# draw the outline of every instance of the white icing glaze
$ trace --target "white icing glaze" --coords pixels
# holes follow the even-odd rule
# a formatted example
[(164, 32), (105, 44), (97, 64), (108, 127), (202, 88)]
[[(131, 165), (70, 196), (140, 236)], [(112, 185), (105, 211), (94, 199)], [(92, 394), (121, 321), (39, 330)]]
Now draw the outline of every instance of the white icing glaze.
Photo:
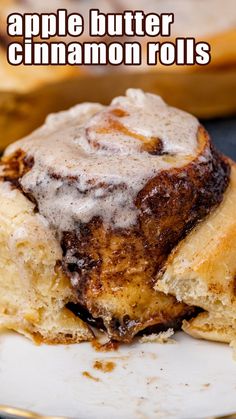
[[(57, 231), (73, 230), (81, 223), (87, 223), (95, 216), (103, 217), (105, 224), (125, 228), (135, 224), (138, 212), (134, 204), (136, 196), (149, 180), (162, 170), (184, 165), (195, 155), (198, 146), (197, 133), (199, 124), (196, 118), (184, 112), (168, 106), (156, 95), (144, 93), (140, 90), (129, 89), (124, 97), (119, 97), (113, 100), (110, 106), (106, 107), (99, 104), (83, 104), (66, 111), (48, 117), (45, 125), (26, 138), (8, 147), (6, 154), (9, 154), (20, 148), (34, 158), (34, 167), (20, 180), (24, 191), (32, 194), (38, 202), (39, 211)], [(152, 155), (143, 149), (144, 142), (148, 142), (150, 137), (162, 140), (164, 153), (171, 153), (172, 157), (165, 155)]]

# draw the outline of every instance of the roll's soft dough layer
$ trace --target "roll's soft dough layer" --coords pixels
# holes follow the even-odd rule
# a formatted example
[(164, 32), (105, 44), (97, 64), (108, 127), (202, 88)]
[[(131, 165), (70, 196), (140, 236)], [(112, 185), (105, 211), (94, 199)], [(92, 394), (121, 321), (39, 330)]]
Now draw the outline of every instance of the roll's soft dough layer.
[(62, 271), (58, 262), (61, 258), (61, 249), (47, 225), (44, 218), (34, 212), (34, 205), (19, 191), (15, 189), (7, 182), (0, 182), (0, 309), (0, 328), (12, 329), (27, 336), (38, 342), (55, 343), (73, 343), (92, 339), (93, 335), (86, 325), (69, 310), (64, 307), (70, 301), (76, 301), (69, 280)]
[(156, 289), (165, 293), (174, 295), (178, 300), (201, 308), (205, 311), (190, 321), (184, 321), (183, 326), (184, 331), (195, 337), (200, 338), (225, 342), (230, 342), (236, 339), (236, 164), (231, 162), (232, 167), (230, 184), (224, 196), (223, 202), (180, 243), (167, 260), (164, 274), (161, 279), (157, 282)]

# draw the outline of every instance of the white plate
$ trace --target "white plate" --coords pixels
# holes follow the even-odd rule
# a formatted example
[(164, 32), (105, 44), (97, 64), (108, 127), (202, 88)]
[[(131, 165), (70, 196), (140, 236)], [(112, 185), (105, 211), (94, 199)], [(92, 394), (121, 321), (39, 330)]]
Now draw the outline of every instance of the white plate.
[[(53, 415), (62, 415), (80, 419), (192, 419), (229, 413), (236, 410), (236, 363), (233, 359), (231, 349), (226, 345), (195, 340), (179, 332), (175, 337), (177, 344), (138, 343), (122, 347), (116, 352), (97, 352), (88, 344), (64, 346), (36, 346), (24, 338), (14, 334), (0, 335), (0, 404), (11, 405), (32, 410), (42, 414)], [(94, 369), (93, 365), (96, 360), (108, 360), (115, 363), (115, 370), (107, 373)], [(85, 371), (89, 372), (97, 381), (82, 375)]]

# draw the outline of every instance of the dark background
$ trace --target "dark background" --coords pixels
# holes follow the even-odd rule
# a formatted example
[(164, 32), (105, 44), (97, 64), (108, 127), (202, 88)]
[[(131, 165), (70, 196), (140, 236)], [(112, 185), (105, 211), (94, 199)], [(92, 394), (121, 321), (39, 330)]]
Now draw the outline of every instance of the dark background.
[(214, 120), (201, 121), (206, 128), (210, 134), (213, 141), (217, 148), (230, 157), (236, 161), (236, 117), (231, 118)]

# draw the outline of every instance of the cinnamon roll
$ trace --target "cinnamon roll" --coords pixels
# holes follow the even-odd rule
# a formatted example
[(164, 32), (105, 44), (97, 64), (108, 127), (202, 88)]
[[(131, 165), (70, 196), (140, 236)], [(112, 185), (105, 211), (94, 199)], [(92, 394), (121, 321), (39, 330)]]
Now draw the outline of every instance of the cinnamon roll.
[[(58, 0), (43, 1), (33, 0), (1, 0), (0, 5), (0, 19), (1, 23), (0, 28), (0, 129), (1, 133), (0, 148), (1, 153), (8, 144), (28, 134), (43, 123), (47, 115), (52, 112), (56, 112), (74, 105), (78, 100), (78, 92), (80, 89), (80, 79), (88, 73), (88, 70), (81, 66), (74, 67), (66, 65), (56, 66), (51, 65), (23, 66), (14, 66), (9, 64), (7, 60), (7, 50), (9, 43), (17, 41), (22, 41), (21, 37), (14, 38), (8, 37), (7, 26), (7, 17), (12, 13), (47, 13), (54, 12), (58, 9), (67, 9), (68, 13), (79, 12), (83, 15), (85, 22), (86, 29), (80, 38), (82, 42), (89, 40), (88, 25), (89, 7), (98, 7), (98, 3), (93, 0), (88, 1)], [(100, 0), (99, 4), (105, 12), (109, 11), (107, 0)], [(72, 40), (67, 37), (65, 41), (69, 42)]]
[[(138, 42), (142, 41), (143, 65), (133, 67), (123, 66), (124, 71), (118, 72), (110, 66), (104, 67), (98, 71), (92, 66), (10, 66), (7, 61), (7, 46), (11, 40), (7, 34), (6, 26), (7, 16), (12, 12), (25, 13), (49, 13), (58, 9), (65, 9), (69, 12), (79, 12), (84, 16), (85, 28), (83, 35), (79, 37), (80, 42), (89, 41), (88, 19), (90, 8), (97, 8), (104, 13), (122, 13), (126, 7), (126, 1), (118, 0), (111, 2), (107, 0), (48, 0), (1, 0), (0, 7), (0, 127), (1, 134), (0, 145), (0, 153), (10, 143), (28, 134), (34, 129), (42, 124), (48, 113), (60, 111), (85, 100), (98, 101), (107, 104), (111, 99), (112, 95), (120, 95), (125, 89), (131, 85), (156, 93), (164, 97), (170, 104), (184, 109), (202, 118), (209, 118), (227, 116), (236, 112), (236, 95), (231, 93), (236, 91), (235, 64), (236, 60), (235, 47), (236, 38), (235, 23), (235, 0), (225, 0), (223, 5), (221, 0), (207, 0), (203, 1), (195, 0), (160, 0), (150, 1), (136, 0), (129, 3), (130, 9), (144, 10), (145, 13), (153, 12), (158, 13), (175, 13), (175, 21), (172, 27), (171, 36), (164, 39), (175, 43), (175, 37), (195, 37), (197, 41), (207, 41), (211, 46), (211, 63), (206, 66), (164, 66), (160, 64), (146, 67), (146, 45), (149, 39), (138, 37)], [(99, 38), (105, 42), (110, 40)], [(65, 41), (70, 41), (68, 36)]]
[[(187, 72), (198, 71), (202, 73), (211, 69), (221, 72), (223, 68), (235, 67), (236, 61), (235, 45), (236, 37), (236, 9), (234, 0), (225, 0), (223, 5), (222, 0), (151, 0), (148, 2), (144, 0), (131, 0), (128, 8), (136, 10), (143, 10), (145, 14), (152, 13), (174, 13), (174, 22), (171, 26), (171, 32), (170, 37), (163, 37), (163, 40), (169, 40), (176, 44), (176, 38), (189, 37), (194, 37), (198, 43), (204, 41), (209, 43), (211, 47), (211, 63), (204, 68), (195, 65), (193, 66), (189, 65), (185, 66), (178, 65), (169, 67), (161, 65), (159, 60), (157, 66), (149, 67), (149, 69), (167, 71)], [(126, 9), (126, 0), (119, 0), (120, 6), (122, 10)], [(150, 36), (145, 41), (155, 42)]]
[[(85, 103), (64, 112), (49, 116), (45, 124), (29, 136), (8, 147), (2, 160), (1, 177), (1, 200), (4, 204), (0, 209), (1, 224), (0, 237), (1, 246), (4, 251), (0, 253), (2, 270), (0, 274), (0, 306), (2, 324), (28, 334), (36, 333), (47, 342), (47, 334), (42, 332), (49, 322), (54, 331), (62, 334), (65, 341), (67, 333), (71, 342), (90, 338), (89, 325), (105, 330), (111, 339), (128, 342), (138, 333), (179, 327), (184, 319), (189, 319), (195, 315), (197, 306), (203, 306), (187, 299), (180, 299), (176, 290), (166, 294), (166, 289), (157, 289), (171, 265), (172, 252), (187, 243), (198, 228), (207, 230), (211, 219), (221, 212), (222, 205), (231, 211), (227, 198), (232, 200), (231, 163), (214, 148), (208, 134), (195, 117), (168, 105), (158, 96), (129, 88), (124, 97), (116, 97), (107, 108), (99, 104)], [(60, 322), (52, 324), (62, 311), (65, 324), (69, 315), (78, 320), (78, 331), (82, 327), (83, 333), (61, 332)], [(202, 251), (202, 243), (193, 239), (196, 252)], [(232, 231), (222, 224), (221, 228), (227, 236)], [(222, 255), (226, 265), (231, 261)], [(56, 309), (57, 316), (50, 315)]]

